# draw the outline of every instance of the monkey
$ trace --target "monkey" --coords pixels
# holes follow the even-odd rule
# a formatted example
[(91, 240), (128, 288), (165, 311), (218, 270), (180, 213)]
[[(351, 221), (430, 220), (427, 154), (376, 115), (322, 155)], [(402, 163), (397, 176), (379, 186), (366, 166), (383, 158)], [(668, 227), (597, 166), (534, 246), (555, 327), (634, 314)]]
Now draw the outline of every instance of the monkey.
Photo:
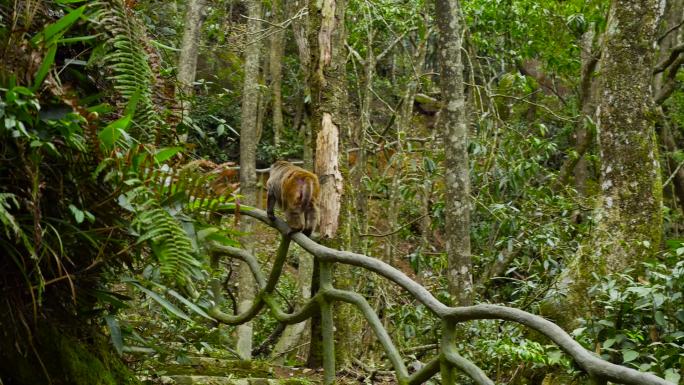
[(277, 161), (271, 166), (269, 179), (267, 181), (267, 214), (271, 222), (275, 220), (274, 208), (276, 204), (284, 211), (286, 221), (292, 229), (292, 233), (300, 231), (307, 236), (311, 235), (319, 220), (319, 210), (320, 188), (318, 177), (314, 174), (287, 161)]

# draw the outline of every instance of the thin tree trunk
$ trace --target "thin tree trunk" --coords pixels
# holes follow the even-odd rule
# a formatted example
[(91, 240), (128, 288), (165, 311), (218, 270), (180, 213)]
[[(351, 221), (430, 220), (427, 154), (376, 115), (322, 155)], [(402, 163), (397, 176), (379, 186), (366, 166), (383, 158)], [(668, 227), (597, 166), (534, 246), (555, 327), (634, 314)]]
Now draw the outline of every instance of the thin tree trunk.
[(439, 52), (441, 69), (440, 78), (441, 92), (444, 105), (440, 116), (445, 147), (445, 178), (446, 200), (445, 217), (446, 247), (448, 262), (448, 280), (452, 297), (457, 305), (471, 305), (473, 296), (472, 267), (470, 248), (470, 207), (469, 199), (470, 191), (468, 150), (468, 134), (463, 86), (463, 67), (461, 59), (461, 49), (462, 45), (460, 5), (458, 0), (436, 0), (436, 19), (440, 35), (440, 47)]
[[(282, 135), (284, 128), (282, 108), (282, 60), (284, 51), (285, 29), (279, 29), (271, 35), (270, 48), (269, 70), (271, 81), (270, 89), (272, 96), (273, 139), (275, 148), (279, 148)], [(271, 5), (273, 14), (273, 23), (277, 24), (283, 21), (283, 5), (281, 0), (273, 0)]]
[(651, 92), (652, 70), (654, 55), (653, 45), (657, 23), (658, 0), (638, 0), (630, 1), (612, 0), (600, 62), (601, 74), (599, 88), (601, 97), (598, 108), (598, 139), (601, 158), (600, 179), (600, 194), (594, 215), (597, 223), (588, 243), (579, 251), (579, 256), (568, 269), (570, 281), (569, 293), (572, 312), (589, 311), (588, 289), (595, 281), (594, 277), (622, 271), (631, 267), (638, 267), (639, 262), (654, 254), (660, 245), (662, 230), (662, 186), (654, 128), (655, 114)]
[[(258, 87), (260, 44), (258, 40), (245, 47), (245, 73), (241, 113), (242, 119), (240, 138), (240, 188), (244, 204), (254, 205), (257, 191), (256, 182), (256, 158), (257, 134), (257, 122), (259, 91)], [(239, 297), (238, 308), (240, 312), (247, 310), (251, 305), (255, 295), (255, 283), (250, 270), (246, 264), (241, 263), (239, 273)], [(242, 359), (251, 359), (252, 343), (252, 323), (249, 322), (239, 326), (237, 330), (238, 338), (237, 351)], [(247, 26), (248, 36), (255, 36), (260, 27), (261, 9), (261, 2), (257, 0), (249, 0), (248, 5), (248, 18)], [(244, 216), (241, 222), (240, 231), (247, 235), (240, 241), (246, 249), (253, 252), (254, 242), (251, 235), (252, 229), (252, 223)]]
[(595, 74), (598, 59), (597, 55), (594, 51), (595, 26), (592, 24), (589, 29), (582, 37), (582, 46), (581, 59), (582, 63), (580, 93), (580, 101), (582, 108), (582, 119), (576, 131), (576, 150), (578, 158), (573, 170), (574, 176), (575, 188), (582, 196), (586, 196), (587, 192), (587, 184), (589, 177), (588, 159), (586, 153), (589, 148), (592, 141), (589, 128), (590, 122), (595, 121), (596, 103), (596, 86), (597, 84)]
[[(673, 122), (667, 115), (665, 106), (661, 106), (660, 110), (661, 118), (661, 128), (659, 133), (659, 137), (662, 145), (667, 152), (668, 173), (672, 173), (672, 182), (674, 189), (673, 193), (677, 197), (681, 209), (684, 210), (684, 167), (680, 167), (679, 163), (676, 158), (676, 153), (678, 150), (677, 142), (673, 133), (678, 131), (672, 129)], [(675, 26), (679, 25), (684, 19), (684, 0), (673, 0), (668, 2), (665, 13), (666, 19), (662, 29), (669, 30)], [(680, 25), (679, 32), (673, 31), (664, 36), (660, 42), (660, 51), (658, 60), (661, 60), (669, 56), (672, 49), (684, 41), (684, 29)], [(664, 78), (664, 72), (659, 72), (654, 77), (654, 95), (661, 94), (662, 89), (666, 82)]]
[(193, 84), (195, 80), (198, 54), (202, 27), (205, 17), (205, 10), (207, 5), (205, 0), (188, 0), (185, 18), (185, 25), (178, 62), (178, 71), (177, 78), (179, 85), (179, 90), (182, 94), (181, 99), (183, 102), (183, 114), (186, 115), (190, 112), (190, 105), (187, 100), (193, 93)]

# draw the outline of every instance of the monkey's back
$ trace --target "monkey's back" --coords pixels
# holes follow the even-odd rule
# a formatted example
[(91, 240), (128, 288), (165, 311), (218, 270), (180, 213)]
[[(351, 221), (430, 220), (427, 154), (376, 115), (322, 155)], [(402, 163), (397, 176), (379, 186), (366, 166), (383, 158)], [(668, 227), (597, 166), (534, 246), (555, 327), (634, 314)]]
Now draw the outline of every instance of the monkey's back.
[(312, 208), (317, 204), (317, 198), (320, 193), (320, 187), (318, 179), (314, 174), (289, 162), (283, 161), (278, 161), (272, 165), (270, 175), (267, 184), (267, 189), (275, 194), (276, 204), (284, 210), (292, 210)]

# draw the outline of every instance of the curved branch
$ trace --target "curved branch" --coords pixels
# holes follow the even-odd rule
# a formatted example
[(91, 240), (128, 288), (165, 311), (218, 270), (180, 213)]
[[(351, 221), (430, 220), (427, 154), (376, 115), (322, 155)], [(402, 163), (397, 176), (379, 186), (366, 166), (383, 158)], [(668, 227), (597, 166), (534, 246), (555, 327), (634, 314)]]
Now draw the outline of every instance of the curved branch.
[(450, 308), (446, 315), (447, 319), (458, 322), (481, 319), (498, 319), (512, 321), (522, 324), (547, 336), (578, 363), (587, 373), (613, 382), (631, 385), (672, 385), (672, 384), (650, 373), (645, 373), (629, 368), (613, 364), (601, 359), (585, 349), (561, 328), (552, 322), (541, 317), (518, 309), (495, 305), (476, 305), (466, 307)]
[(376, 313), (373, 310), (364, 297), (357, 293), (335, 289), (328, 289), (324, 291), (326, 297), (355, 305), (361, 311), (375, 333), (377, 338), (382, 345), (395, 370), (399, 383), (405, 382), (409, 377), (407, 369), (399, 352), (394, 345), (391, 338), (382, 324)]
[(448, 318), (443, 321), (443, 330), (441, 351), (441, 355), (447, 362), (467, 375), (479, 385), (494, 385), (493, 381), (489, 379), (482, 369), (469, 360), (457, 353), (458, 349), (456, 345), (456, 322)]
[(440, 360), (439, 356), (434, 358), (430, 361), (427, 364), (410, 376), (407, 382), (408, 385), (419, 385), (425, 382), (438, 372), (440, 371)]
[(494, 385), (494, 382), (486, 376), (482, 369), (469, 360), (450, 349), (444, 349), (442, 354), (446, 360), (456, 368), (460, 370), (480, 385)]
[(245, 312), (237, 315), (230, 315), (221, 311), (218, 306), (211, 307), (207, 313), (220, 322), (233, 325), (247, 322), (259, 313), (266, 303), (277, 321), (287, 324), (299, 323), (309, 318), (313, 313), (319, 309), (319, 302), (323, 295), (317, 295), (310, 299), (295, 313), (285, 313), (277, 304), (272, 294), (278, 279), (280, 277), (290, 241), (289, 236), (284, 236), (281, 242), (273, 269), (267, 282), (264, 277), (257, 260), (254, 256), (245, 250), (215, 243), (210, 246), (210, 253), (214, 255), (224, 255), (241, 260), (248, 265), (257, 283), (260, 290), (252, 307)]
[[(332, 261), (365, 268), (378, 274), (394, 282), (414, 296), (419, 302), (423, 303), (426, 307), (439, 316), (445, 315), (449, 308), (438, 300), (426, 289), (412, 280), (400, 271), (388, 264), (377, 259), (360, 254), (328, 248), (313, 241), (301, 233), (295, 233), (290, 237), (300, 246), (310, 253), (324, 261)], [(283, 221), (277, 218), (273, 222), (268, 219), (264, 211), (241, 205), (240, 210), (241, 214), (247, 215), (259, 220), (276, 229), (284, 235), (291, 233), (290, 227)], [(227, 212), (232, 212), (236, 208), (233, 204), (225, 205)]]
[(684, 42), (672, 48), (668, 57), (664, 59), (656, 65), (655, 65), (653, 70), (653, 74), (657, 74), (664, 71), (676, 60), (680, 53), (684, 52)]
[[(337, 262), (365, 268), (387, 278), (406, 290), (438, 316), (447, 321), (458, 322), (482, 319), (499, 319), (520, 323), (547, 336), (578, 363), (590, 375), (618, 383), (630, 385), (672, 385), (672, 384), (650, 373), (643, 373), (633, 369), (613, 364), (601, 359), (585, 349), (560, 327), (546, 319), (518, 309), (495, 305), (480, 305), (451, 308), (438, 301), (430, 292), (393, 267), (381, 261), (364, 255), (328, 248), (317, 243), (300, 233), (295, 233), (291, 238), (305, 250), (324, 261)], [(268, 219), (264, 211), (244, 206), (240, 206), (241, 213), (253, 217), (278, 230), (285, 236), (292, 231), (284, 221), (277, 219), (273, 222)], [(445, 360), (462, 370), (469, 369), (460, 359), (446, 348), (443, 352)], [(409, 383), (413, 383), (419, 373), (421, 378), (428, 370), (422, 370), (409, 378)], [(321, 292), (329, 296), (338, 296), (336, 289), (329, 289)], [(235, 210), (235, 205), (225, 205), (226, 209)], [(263, 301), (260, 295), (253, 308)], [(313, 306), (313, 299), (306, 305)], [(326, 301), (317, 295), (318, 301)], [(435, 364), (431, 362), (431, 371)]]

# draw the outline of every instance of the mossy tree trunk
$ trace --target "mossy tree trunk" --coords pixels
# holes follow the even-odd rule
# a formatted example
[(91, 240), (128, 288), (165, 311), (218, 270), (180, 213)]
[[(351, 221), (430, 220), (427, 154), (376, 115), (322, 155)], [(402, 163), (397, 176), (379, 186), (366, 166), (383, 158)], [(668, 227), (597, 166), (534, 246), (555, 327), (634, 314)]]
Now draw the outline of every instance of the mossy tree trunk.
[[(259, 70), (260, 40), (253, 40), (245, 48), (245, 73), (241, 114), (242, 122), (240, 136), (240, 186), (243, 204), (254, 206), (256, 202), (256, 150), (258, 138), (257, 126), (259, 91), (258, 84)], [(252, 304), (255, 294), (255, 283), (249, 267), (241, 262), (239, 273), (239, 299), (238, 308), (240, 312), (247, 310)], [(250, 359), (252, 347), (252, 326), (249, 322), (238, 327), (238, 336), (237, 353), (244, 359)], [(260, 28), (261, 10), (262, 6), (260, 0), (251, 0), (247, 3), (248, 9), (247, 36), (252, 37), (256, 36)], [(248, 218), (242, 218), (240, 231), (247, 235), (241, 239), (242, 245), (249, 250), (253, 248), (251, 236), (252, 224)]]
[(461, 58), (462, 36), (460, 5), (458, 0), (436, 0), (436, 19), (439, 30), (439, 54), (441, 70), (440, 77), (441, 94), (444, 105), (440, 121), (445, 149), (445, 180), (446, 198), (445, 216), (446, 248), (448, 260), (448, 274), (449, 290), (456, 305), (471, 305), (473, 290), (471, 253), (470, 246), (470, 190), (468, 148), (468, 134), (463, 86), (463, 66)]
[(570, 299), (573, 303), (572, 309), (587, 309), (587, 290), (594, 282), (594, 272), (599, 276), (622, 271), (628, 268), (637, 267), (639, 262), (653, 255), (658, 249), (661, 241), (662, 223), (662, 187), (654, 122), (656, 117), (651, 92), (652, 73), (654, 54), (653, 46), (658, 20), (658, 0), (619, 1), (612, 0), (599, 66), (600, 71), (599, 95), (597, 116), (599, 149), (601, 162), (600, 175), (600, 191), (594, 213), (596, 225), (587, 244), (580, 250), (578, 258), (569, 268), (570, 286)]

